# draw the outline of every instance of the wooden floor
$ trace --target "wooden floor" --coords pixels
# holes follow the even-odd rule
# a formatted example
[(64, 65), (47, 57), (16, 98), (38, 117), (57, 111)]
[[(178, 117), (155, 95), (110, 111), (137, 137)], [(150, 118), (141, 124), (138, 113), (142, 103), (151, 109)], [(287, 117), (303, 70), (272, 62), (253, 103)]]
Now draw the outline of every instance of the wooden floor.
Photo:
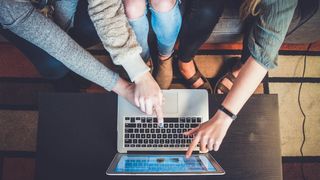
[[(40, 92), (54, 92), (52, 82), (42, 78), (31, 63), (16, 49), (7, 43), (0, 44), (0, 110), (12, 110), (12, 114), (18, 111), (23, 114), (30, 111), (37, 112), (37, 94)], [(16, 147), (22, 142), (2, 142), (0, 137), (0, 180), (34, 180), (35, 163), (34, 154), (36, 150), (34, 131), (30, 136), (32, 140), (25, 142), (31, 146), (26, 146)], [(217, 45), (207, 44), (202, 47), (200, 54), (206, 54), (196, 56), (196, 61), (200, 70), (213, 84), (221, 74), (221, 69), (226, 62), (223, 60), (238, 53), (242, 48), (242, 44), (221, 44)], [(285, 162), (283, 165), (283, 176), (285, 180), (295, 180), (302, 179), (300, 167), (301, 163), (295, 162)], [(311, 180), (320, 180), (320, 162), (306, 162), (304, 165), (306, 179)], [(307, 45), (282, 45), (282, 51), (294, 51), (302, 53), (307, 50)], [(107, 92), (100, 87), (92, 84), (89, 88), (82, 89), (83, 92), (94, 93)], [(171, 88), (185, 88), (177, 75)], [(106, 65), (110, 66), (108, 58), (100, 53), (96, 57)], [(261, 84), (256, 91), (256, 93), (267, 93), (267, 84)], [(320, 43), (317, 43), (311, 47), (311, 52), (320, 52)], [(230, 51), (228, 55), (215, 55), (223, 50)], [(25, 118), (36, 117), (33, 115), (21, 115)], [(214, 49), (218, 52), (210, 53), (206, 51)], [(21, 153), (19, 152), (27, 150), (27, 153)], [(18, 151), (16, 154), (14, 151)]]

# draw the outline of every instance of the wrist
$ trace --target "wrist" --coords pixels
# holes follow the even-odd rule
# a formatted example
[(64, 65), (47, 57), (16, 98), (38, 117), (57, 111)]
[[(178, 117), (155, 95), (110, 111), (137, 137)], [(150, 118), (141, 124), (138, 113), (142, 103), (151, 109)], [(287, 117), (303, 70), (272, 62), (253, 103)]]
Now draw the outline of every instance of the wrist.
[(220, 110), (219, 110), (214, 114), (216, 115), (214, 115), (216, 120), (222, 123), (226, 123), (230, 125), (233, 121), (233, 119), (222, 111)]
[(116, 84), (112, 90), (112, 91), (121, 96), (125, 96), (126, 95), (126, 91), (130, 85), (130, 83), (121, 78), (119, 78)]
[(136, 78), (134, 81), (134, 83), (138, 84), (147, 80), (150, 79), (151, 74), (149, 73), (151, 72), (147, 71), (146, 72), (137, 77)]

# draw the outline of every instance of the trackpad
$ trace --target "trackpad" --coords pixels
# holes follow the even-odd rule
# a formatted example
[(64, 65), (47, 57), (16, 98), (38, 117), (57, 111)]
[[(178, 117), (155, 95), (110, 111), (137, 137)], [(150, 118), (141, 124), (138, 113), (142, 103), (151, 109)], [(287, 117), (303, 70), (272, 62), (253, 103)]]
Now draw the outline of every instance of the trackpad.
[(164, 103), (163, 108), (164, 114), (174, 114), (178, 113), (178, 93), (176, 92), (165, 92), (164, 95), (165, 100)]

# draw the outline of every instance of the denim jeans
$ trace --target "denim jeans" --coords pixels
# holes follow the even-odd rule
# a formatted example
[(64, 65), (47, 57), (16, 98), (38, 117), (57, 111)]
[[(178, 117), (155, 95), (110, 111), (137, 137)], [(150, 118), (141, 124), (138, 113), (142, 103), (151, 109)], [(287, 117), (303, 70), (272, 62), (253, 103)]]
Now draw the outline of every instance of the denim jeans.
[[(69, 32), (70, 36), (80, 45), (85, 48), (99, 43), (100, 41), (96, 31), (87, 11), (87, 2), (80, 0), (78, 5), (72, 0), (72, 4), (76, 8), (76, 12), (69, 11), (75, 8), (68, 6), (63, 6), (63, 4), (60, 4), (61, 9), (56, 7), (56, 13), (62, 13), (59, 19), (55, 19), (57, 24), (64, 30), (70, 29)], [(0, 34), (3, 36), (22, 52), (31, 62), (37, 69), (42, 76), (48, 79), (59, 79), (65, 76), (70, 70), (64, 65), (59, 61), (40, 48), (27, 41), (11, 32), (9, 30), (0, 28)], [(66, 3), (71, 5), (71, 3), (66, 0), (62, 0), (58, 3)]]
[[(150, 4), (148, 4), (151, 15), (151, 25), (156, 35), (159, 55), (165, 56), (169, 56), (173, 53), (173, 49), (182, 23), (182, 18), (179, 7), (179, 0), (177, 0), (175, 5), (170, 11), (166, 12), (159, 12), (152, 8)], [(138, 41), (143, 50), (142, 49), (141, 57), (146, 61), (149, 59), (150, 55), (148, 43), (149, 24), (147, 14), (147, 10), (142, 17), (135, 19), (129, 19), (129, 22), (135, 33)]]
[(208, 39), (219, 19), (222, 13), (224, 6), (225, 0), (184, 0), (183, 5), (184, 15), (183, 22), (180, 34), (180, 42), (178, 52), (178, 60), (185, 62), (189, 62), (193, 59), (201, 45)]

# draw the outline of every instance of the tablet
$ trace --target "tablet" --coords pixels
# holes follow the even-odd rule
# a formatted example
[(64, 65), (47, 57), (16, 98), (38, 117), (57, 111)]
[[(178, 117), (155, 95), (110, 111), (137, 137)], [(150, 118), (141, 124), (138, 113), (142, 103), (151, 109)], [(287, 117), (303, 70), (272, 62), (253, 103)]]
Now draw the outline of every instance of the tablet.
[(187, 159), (184, 154), (163, 154), (159, 155), (149, 154), (124, 154), (118, 153), (113, 160), (108, 169), (106, 173), (108, 175), (221, 175), (225, 174), (225, 172), (213, 157), (209, 154), (196, 154)]

